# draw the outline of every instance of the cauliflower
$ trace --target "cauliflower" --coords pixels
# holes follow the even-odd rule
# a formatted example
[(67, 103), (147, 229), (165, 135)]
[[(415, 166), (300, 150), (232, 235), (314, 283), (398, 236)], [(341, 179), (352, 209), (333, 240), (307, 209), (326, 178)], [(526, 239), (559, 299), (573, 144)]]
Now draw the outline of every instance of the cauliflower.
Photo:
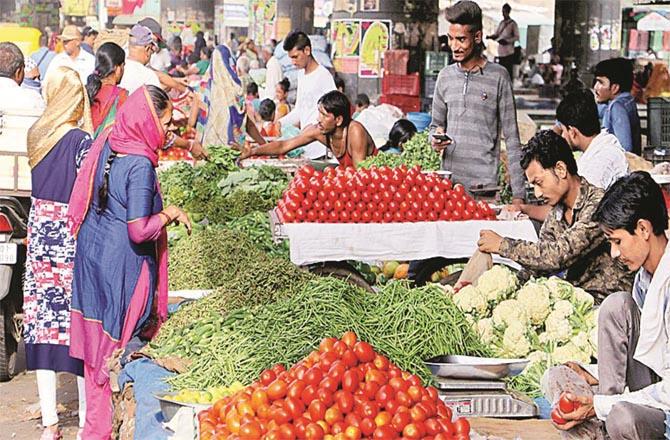
[(497, 305), (493, 311), (492, 317), (494, 325), (500, 327), (508, 326), (512, 323), (517, 322), (524, 326), (529, 322), (529, 319), (525, 309), (520, 302), (514, 299), (506, 300)]
[(533, 324), (538, 325), (542, 323), (549, 314), (551, 310), (550, 303), (550, 294), (548, 289), (544, 286), (535, 282), (528, 282), (517, 294), (517, 300), (525, 310), (530, 319)]
[(497, 301), (506, 298), (517, 289), (518, 283), (517, 277), (513, 274), (509, 268), (500, 265), (496, 265), (481, 275), (477, 282), (477, 287), (486, 297), (488, 301)]
[(527, 357), (527, 358), (530, 362), (527, 368), (534, 364), (547, 362), (549, 358), (549, 354), (543, 351), (535, 351), (530, 353)]
[(454, 303), (466, 313), (477, 313), (482, 314), (487, 311), (488, 304), (485, 296), (475, 287), (471, 285), (467, 285), (453, 296)]
[(551, 298), (555, 300), (559, 300), (562, 299), (567, 300), (571, 299), (573, 292), (573, 286), (569, 283), (555, 276), (541, 282), (549, 289)]
[(593, 296), (588, 293), (580, 288), (574, 288), (573, 293), (573, 300), (577, 305), (594, 306), (594, 300)]
[(589, 340), (593, 348), (593, 352), (592, 355), (597, 358), (598, 344), (598, 331), (597, 327), (592, 329), (589, 333)]
[(549, 314), (546, 320), (545, 324), (548, 341), (555, 342), (566, 342), (572, 335), (572, 328), (568, 320), (559, 312), (554, 311)]
[(574, 311), (574, 308), (571, 302), (567, 300), (558, 300), (554, 305), (554, 311), (564, 317), (568, 317), (572, 315)]
[(518, 358), (523, 357), (529, 353), (531, 348), (531, 344), (526, 336), (527, 327), (517, 320), (508, 326), (504, 333), (503, 340), (502, 351), (505, 356), (514, 357)]
[(491, 343), (494, 340), (495, 336), (494, 330), (493, 323), (491, 318), (480, 319), (476, 324), (476, 328), (475, 329), (477, 333), (480, 337), (482, 341), (487, 344)]
[(573, 343), (570, 342), (562, 346), (555, 348), (551, 355), (553, 361), (560, 364), (570, 361), (585, 363), (590, 363), (590, 354), (586, 353), (583, 351)]
[(589, 357), (594, 354), (592, 343), (591, 345), (589, 334), (581, 330), (576, 336), (572, 338), (571, 342), (581, 350)]

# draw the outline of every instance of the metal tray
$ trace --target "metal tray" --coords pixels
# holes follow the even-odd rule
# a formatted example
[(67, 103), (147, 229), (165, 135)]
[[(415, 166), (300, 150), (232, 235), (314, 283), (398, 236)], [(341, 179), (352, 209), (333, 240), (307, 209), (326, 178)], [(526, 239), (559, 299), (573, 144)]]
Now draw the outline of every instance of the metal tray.
[(434, 376), (441, 378), (466, 379), (493, 380), (519, 375), (528, 364), (530, 360), (522, 359), (507, 359), (475, 357), (469, 356), (448, 355), (435, 357), (424, 362)]
[(179, 402), (173, 400), (170, 398), (179, 394), (174, 392), (158, 395), (154, 393), (154, 397), (159, 400), (162, 414), (165, 422), (169, 422), (182, 407), (187, 407), (192, 408), (195, 414), (196, 414), (211, 407), (211, 404), (203, 404)]

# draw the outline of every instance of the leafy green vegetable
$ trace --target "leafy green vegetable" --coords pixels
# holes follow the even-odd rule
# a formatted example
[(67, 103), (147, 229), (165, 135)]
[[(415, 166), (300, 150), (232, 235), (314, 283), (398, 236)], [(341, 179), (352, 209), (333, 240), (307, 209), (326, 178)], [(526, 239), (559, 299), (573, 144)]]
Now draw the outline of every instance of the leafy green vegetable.
[(382, 166), (397, 167), (404, 164), (408, 167), (419, 165), (422, 170), (429, 171), (439, 170), (441, 166), (440, 154), (433, 149), (430, 143), (428, 132), (422, 132), (414, 135), (403, 147), (403, 151), (400, 155), (389, 153), (381, 153), (376, 156), (369, 157), (359, 164), (359, 167), (365, 168), (369, 168), (373, 166), (382, 167)]

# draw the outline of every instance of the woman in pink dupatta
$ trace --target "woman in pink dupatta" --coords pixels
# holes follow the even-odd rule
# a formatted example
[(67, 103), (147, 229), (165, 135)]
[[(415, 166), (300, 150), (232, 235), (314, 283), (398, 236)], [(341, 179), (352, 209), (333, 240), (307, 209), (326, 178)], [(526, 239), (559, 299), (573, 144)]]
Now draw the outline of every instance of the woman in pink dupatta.
[(116, 123), (97, 138), (78, 175), (70, 202), (68, 214), (72, 221), (73, 232), (78, 234), (73, 283), (71, 356), (83, 360), (86, 392), (89, 397), (83, 439), (94, 440), (110, 438), (112, 426), (112, 405), (107, 362), (114, 350), (125, 347), (132, 337), (152, 337), (167, 315), (167, 241), (165, 227), (174, 222), (183, 222), (190, 233), (190, 223), (186, 214), (175, 206), (163, 208), (156, 172), (158, 149), (164, 145), (166, 128), (171, 118), (172, 106), (166, 93), (157, 87), (145, 86), (132, 93), (116, 117)]

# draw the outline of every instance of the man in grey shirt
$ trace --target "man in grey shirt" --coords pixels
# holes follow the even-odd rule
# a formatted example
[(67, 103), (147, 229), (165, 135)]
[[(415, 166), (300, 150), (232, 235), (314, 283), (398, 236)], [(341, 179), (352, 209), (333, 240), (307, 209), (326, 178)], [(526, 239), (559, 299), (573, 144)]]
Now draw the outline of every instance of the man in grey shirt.
[[(487, 61), (482, 55), (482, 11), (475, 2), (463, 0), (448, 8), (446, 14), (449, 22), (448, 39), (456, 63), (445, 67), (438, 76), (433, 99), (431, 130), (433, 147), (442, 153), (442, 168), (452, 172), (454, 180), (469, 189), (477, 184), (486, 187), (497, 185), (497, 171), (500, 159), (501, 130), (505, 137), (509, 162), (509, 172), (514, 204), (521, 205), (525, 194), (524, 175), (520, 165), (521, 151), (512, 86), (509, 76), (504, 67)], [(450, 139), (434, 137), (446, 133)]]

